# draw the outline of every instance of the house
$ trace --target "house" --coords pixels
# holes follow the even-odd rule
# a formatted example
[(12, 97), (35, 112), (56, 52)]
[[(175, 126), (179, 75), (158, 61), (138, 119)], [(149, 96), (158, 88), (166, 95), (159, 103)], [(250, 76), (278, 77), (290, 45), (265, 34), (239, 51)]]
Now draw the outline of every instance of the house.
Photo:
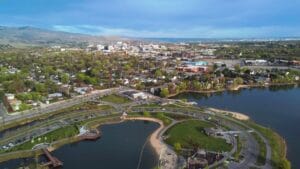
[(139, 99), (137, 98), (142, 99), (147, 99), (148, 97), (145, 93), (141, 92), (137, 92), (139, 93), (133, 93), (132, 96), (134, 99)]
[(53, 94), (48, 94), (48, 98), (52, 99), (55, 98), (59, 98), (63, 96), (63, 94), (61, 93), (51, 93)]
[(207, 165), (208, 167), (208, 161), (206, 159), (202, 158), (188, 158), (188, 167), (186, 168), (191, 169), (202, 169), (206, 167)]
[(206, 72), (208, 71), (208, 67), (207, 66), (193, 65), (182, 65), (184, 66), (180, 66), (176, 68), (178, 71), (189, 72), (197, 73), (198, 72)]
[(20, 109), (20, 107), (22, 103), (21, 101), (16, 99), (14, 94), (6, 93), (8, 94), (5, 94), (4, 100), (4, 104), (9, 112), (19, 111)]
[(92, 91), (93, 89), (90, 87), (74, 87), (74, 91), (79, 94), (83, 95)]

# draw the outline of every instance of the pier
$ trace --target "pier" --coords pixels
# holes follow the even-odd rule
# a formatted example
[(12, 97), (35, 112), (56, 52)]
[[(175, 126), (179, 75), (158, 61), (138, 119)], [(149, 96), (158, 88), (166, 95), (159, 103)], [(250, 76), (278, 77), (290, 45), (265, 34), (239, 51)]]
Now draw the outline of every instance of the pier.
[(49, 162), (43, 164), (42, 166), (50, 166), (54, 167), (54, 168), (63, 166), (63, 164), (60, 160), (53, 156), (52, 156), (48, 150), (49, 149), (43, 148), (45, 149), (42, 149), (46, 157), (48, 158)]
[(101, 134), (99, 130), (98, 129), (94, 129), (90, 131), (83, 134), (79, 136), (80, 140), (89, 140), (93, 141), (99, 139), (101, 136)]

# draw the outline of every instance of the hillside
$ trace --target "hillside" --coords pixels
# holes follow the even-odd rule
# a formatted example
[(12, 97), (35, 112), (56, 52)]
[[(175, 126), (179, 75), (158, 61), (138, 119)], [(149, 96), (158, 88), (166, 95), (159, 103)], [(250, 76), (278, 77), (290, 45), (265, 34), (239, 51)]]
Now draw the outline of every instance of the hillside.
[(25, 46), (43, 46), (56, 45), (79, 46), (86, 45), (90, 43), (97, 43), (101, 42), (114, 41), (122, 39), (118, 37), (111, 37), (95, 36), (73, 33), (62, 32), (30, 27), (8, 27), (0, 26), (0, 44), (8, 44), (16, 47)]

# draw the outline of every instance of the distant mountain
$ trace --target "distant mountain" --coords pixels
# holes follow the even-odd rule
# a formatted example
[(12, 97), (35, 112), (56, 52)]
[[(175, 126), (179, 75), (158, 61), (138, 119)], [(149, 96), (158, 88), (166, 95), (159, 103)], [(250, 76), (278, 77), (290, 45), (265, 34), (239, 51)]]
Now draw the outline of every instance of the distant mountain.
[(45, 46), (56, 45), (79, 46), (84, 46), (88, 44), (95, 43), (107, 42), (120, 40), (125, 38), (118, 37), (114, 37), (94, 36), (82, 34), (54, 31), (31, 27), (8, 27), (0, 26), (0, 44), (7, 44), (18, 47), (19, 46)]

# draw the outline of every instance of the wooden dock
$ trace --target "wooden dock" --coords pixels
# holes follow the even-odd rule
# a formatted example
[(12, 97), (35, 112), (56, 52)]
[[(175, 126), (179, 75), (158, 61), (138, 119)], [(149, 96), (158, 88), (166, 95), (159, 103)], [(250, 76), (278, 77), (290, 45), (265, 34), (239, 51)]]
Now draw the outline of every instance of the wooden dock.
[(42, 149), (47, 158), (48, 158), (49, 162), (43, 164), (42, 166), (50, 166), (54, 167), (54, 168), (63, 166), (63, 164), (60, 160), (53, 156), (52, 156), (48, 150), (49, 149), (43, 148), (45, 149)]
[(89, 140), (93, 141), (99, 139), (101, 137), (101, 133), (98, 129), (94, 129), (86, 133), (79, 136), (80, 140)]

